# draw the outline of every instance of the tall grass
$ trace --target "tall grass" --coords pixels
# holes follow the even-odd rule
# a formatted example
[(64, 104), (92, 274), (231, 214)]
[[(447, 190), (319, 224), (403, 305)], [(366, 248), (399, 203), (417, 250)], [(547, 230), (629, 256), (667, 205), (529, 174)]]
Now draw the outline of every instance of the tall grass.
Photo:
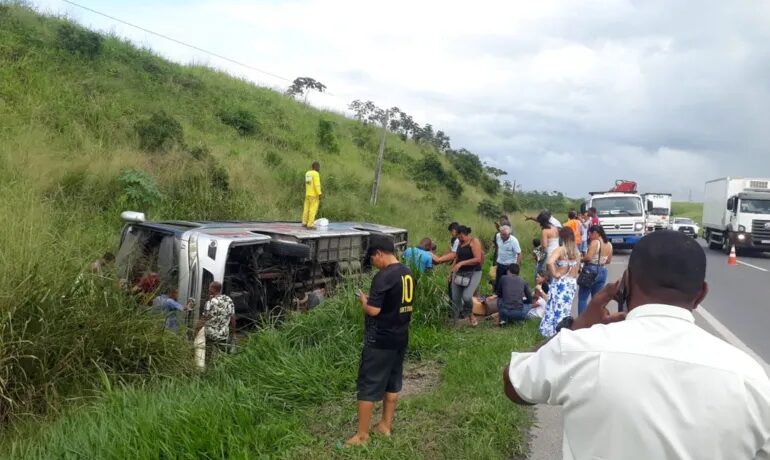
[(500, 371), (512, 350), (527, 347), (538, 334), (532, 323), (515, 329), (453, 332), (446, 328), (447, 302), (438, 294), (445, 288), (443, 273), (420, 278), (415, 296), (415, 319), (412, 329), (409, 362), (436, 361), (446, 362), (439, 389), (402, 403), (394, 442), (375, 442), (369, 449), (337, 453), (332, 445), (354, 429), (354, 388), (362, 337), (362, 314), (352, 287), (305, 315), (292, 315), (279, 329), (269, 328), (250, 337), (240, 352), (199, 378), (173, 379), (152, 389), (132, 388), (108, 394), (103, 400), (87, 408), (62, 417), (44, 430), (30, 433), (4, 446), (10, 458), (267, 458), (502, 458), (523, 450), (520, 427), (526, 426), (527, 413), (504, 402), (500, 386)]

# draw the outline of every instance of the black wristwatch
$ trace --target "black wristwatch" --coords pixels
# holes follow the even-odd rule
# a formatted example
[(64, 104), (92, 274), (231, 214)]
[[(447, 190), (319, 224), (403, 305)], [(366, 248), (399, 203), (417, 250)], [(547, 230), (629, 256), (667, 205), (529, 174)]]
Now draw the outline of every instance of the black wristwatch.
[(572, 326), (574, 322), (574, 318), (571, 316), (566, 316), (556, 325), (555, 330), (558, 334), (563, 328), (570, 329), (571, 329)]

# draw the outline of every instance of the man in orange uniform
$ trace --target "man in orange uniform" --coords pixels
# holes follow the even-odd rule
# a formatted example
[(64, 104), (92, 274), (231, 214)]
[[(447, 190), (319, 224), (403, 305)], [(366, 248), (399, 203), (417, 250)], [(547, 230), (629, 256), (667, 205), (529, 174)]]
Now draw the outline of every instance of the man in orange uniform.
[(569, 211), (568, 216), (569, 220), (565, 223), (565, 227), (570, 228), (575, 236), (575, 241), (576, 245), (580, 246), (582, 242), (582, 237), (581, 222), (577, 218), (577, 213), (573, 210), (574, 211)]
[(311, 169), (305, 173), (305, 197), (302, 223), (306, 228), (311, 229), (315, 228), (315, 219), (319, 206), (322, 193), (320, 177), (320, 165), (317, 161), (312, 164)]

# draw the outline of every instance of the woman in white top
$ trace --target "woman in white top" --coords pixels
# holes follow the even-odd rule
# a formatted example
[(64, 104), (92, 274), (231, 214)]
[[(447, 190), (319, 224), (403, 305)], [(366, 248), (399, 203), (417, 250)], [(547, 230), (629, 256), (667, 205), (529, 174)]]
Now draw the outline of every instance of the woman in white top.
[(542, 212), (535, 218), (541, 227), (541, 247), (546, 250), (546, 261), (559, 246), (559, 231), (550, 221), (551, 218), (550, 213)]
[(540, 332), (546, 339), (556, 334), (556, 327), (563, 318), (570, 315), (573, 301), (577, 288), (577, 278), (579, 270), (580, 254), (575, 241), (574, 233), (570, 228), (564, 227), (557, 232), (563, 244), (550, 254), (547, 260), (547, 265), (551, 280), (549, 284), (549, 296), (544, 315), (540, 325)]
[(594, 225), (589, 228), (588, 234), (589, 240), (589, 245), (586, 255), (581, 259), (584, 263), (583, 267), (583, 271), (596, 272), (596, 276), (594, 282), (589, 286), (579, 286), (578, 314), (581, 314), (586, 309), (590, 297), (597, 294), (605, 285), (607, 281), (608, 272), (606, 266), (611, 262), (613, 253), (613, 246), (609, 241), (603, 228), (598, 225)]

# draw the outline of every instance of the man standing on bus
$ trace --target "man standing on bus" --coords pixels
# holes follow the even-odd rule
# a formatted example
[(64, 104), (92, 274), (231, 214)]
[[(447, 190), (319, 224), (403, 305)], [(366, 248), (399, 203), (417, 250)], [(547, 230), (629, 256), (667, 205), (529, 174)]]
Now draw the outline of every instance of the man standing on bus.
[(312, 163), (311, 170), (307, 171), (305, 175), (305, 197), (302, 223), (307, 229), (315, 229), (315, 219), (319, 206), (322, 193), (320, 177), (320, 165), (317, 161)]

